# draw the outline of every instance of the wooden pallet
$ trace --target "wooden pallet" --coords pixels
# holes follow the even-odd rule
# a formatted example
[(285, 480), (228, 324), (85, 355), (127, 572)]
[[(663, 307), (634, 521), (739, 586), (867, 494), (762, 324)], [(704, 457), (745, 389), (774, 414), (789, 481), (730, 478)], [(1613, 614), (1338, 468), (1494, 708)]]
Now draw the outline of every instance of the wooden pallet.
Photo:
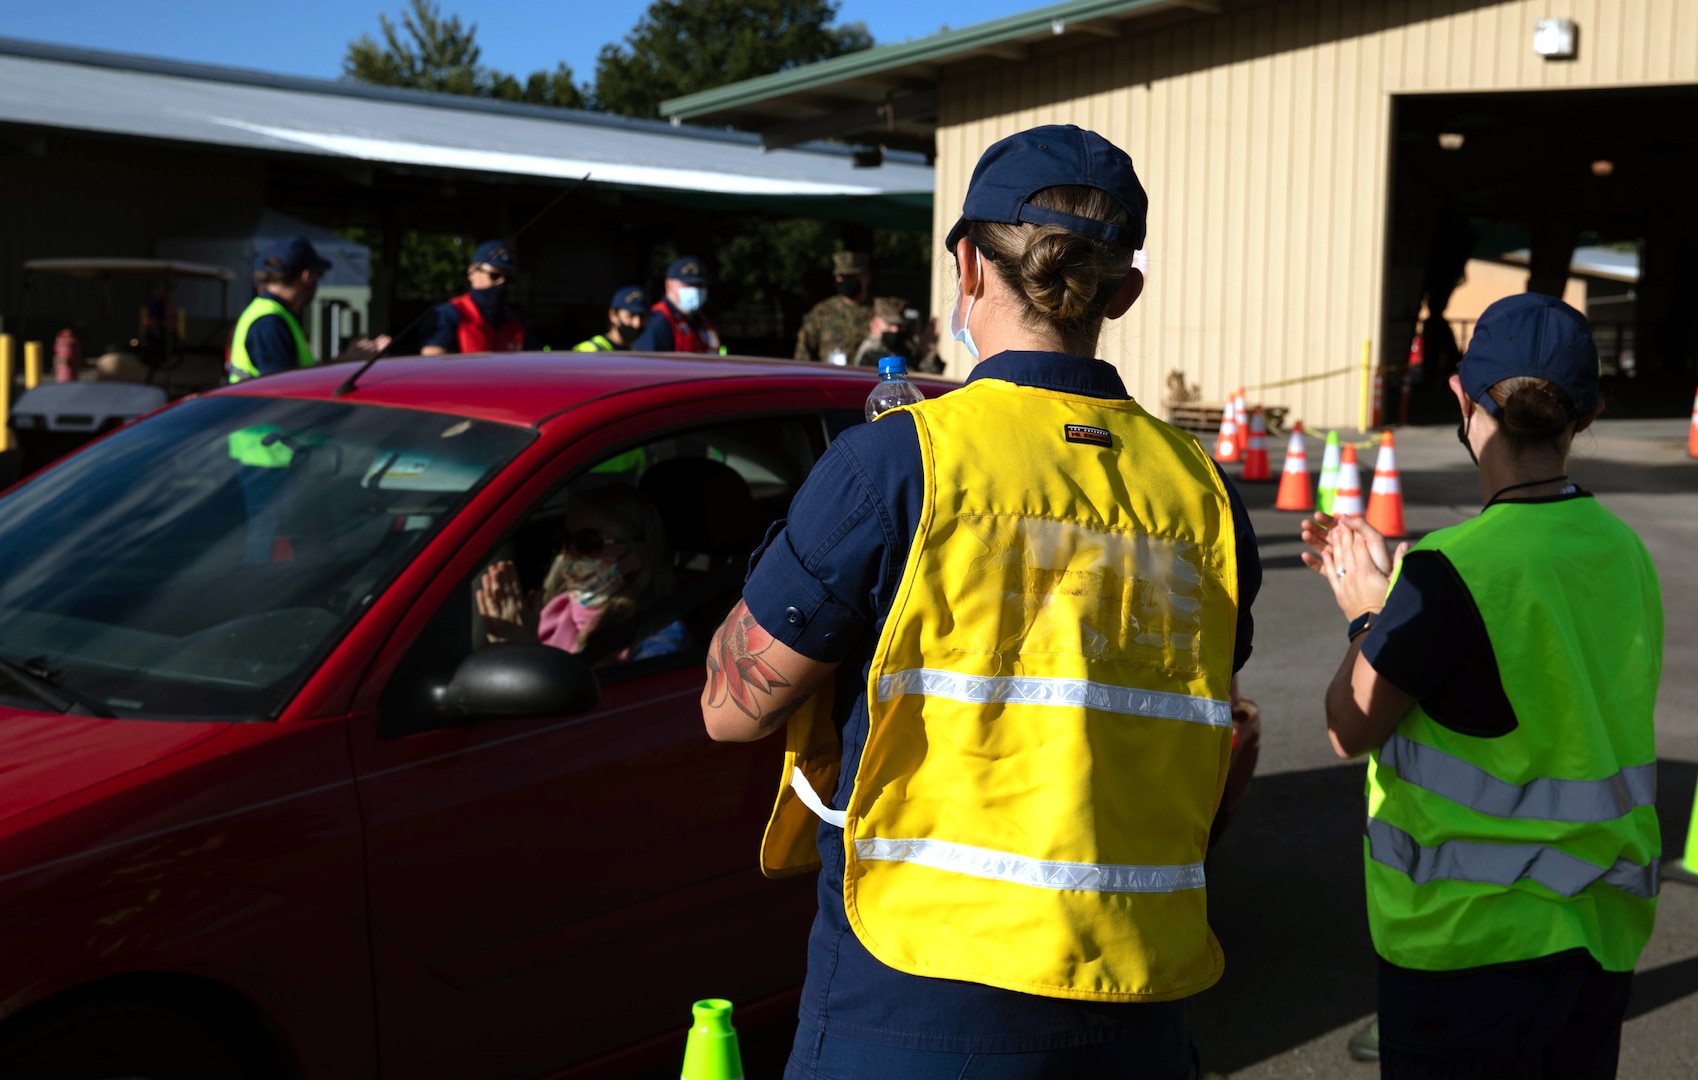
[[(1224, 404), (1207, 404), (1195, 402), (1168, 403), (1165, 408), (1167, 421), (1177, 427), (1197, 433), (1211, 435), (1219, 434), (1224, 408)], [(1285, 419), (1289, 411), (1289, 406), (1261, 405), (1269, 432), (1276, 433), (1284, 431)]]

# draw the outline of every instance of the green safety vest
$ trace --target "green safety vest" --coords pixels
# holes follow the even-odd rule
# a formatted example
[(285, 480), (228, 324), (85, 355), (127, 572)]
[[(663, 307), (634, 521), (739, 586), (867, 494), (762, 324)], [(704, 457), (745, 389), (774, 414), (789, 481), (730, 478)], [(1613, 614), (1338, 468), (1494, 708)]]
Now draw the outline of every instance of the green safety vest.
[(1651, 932), (1656, 908), (1660, 846), (1656, 809), (1653, 712), (1662, 663), (1663, 613), (1656, 571), (1643, 544), (1628, 526), (1589, 497), (1558, 502), (1497, 504), (1469, 522), (1427, 535), (1413, 550), (1440, 550), (1457, 572), (1481, 614), (1503, 686), (1520, 724), (1508, 734), (1480, 738), (1446, 728), (1416, 704), (1370, 761), (1365, 862), (1370, 926), (1377, 952), (1394, 965), (1424, 971), (1447, 971), (1540, 958), (1583, 947), (1609, 972), (1631, 972)]
[(579, 343), (573, 347), (572, 352), (617, 351), (615, 347), (605, 335), (598, 334), (585, 341)]
[(261, 374), (248, 354), (245, 341), (248, 332), (254, 322), (260, 318), (275, 315), (282, 317), (290, 329), (296, 345), (298, 367), (310, 367), (317, 363), (311, 352), (307, 338), (297, 318), (287, 307), (273, 297), (262, 294), (255, 297), (238, 319), (232, 337), (229, 364), (229, 382), (234, 383), (257, 377)]

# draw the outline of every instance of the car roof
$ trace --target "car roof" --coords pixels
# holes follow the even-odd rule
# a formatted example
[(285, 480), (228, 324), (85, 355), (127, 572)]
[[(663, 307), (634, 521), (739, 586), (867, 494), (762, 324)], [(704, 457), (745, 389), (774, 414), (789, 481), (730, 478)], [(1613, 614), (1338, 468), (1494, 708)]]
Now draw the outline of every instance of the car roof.
[(214, 393), (332, 400), (428, 410), (479, 419), (532, 426), (563, 410), (597, 398), (650, 387), (732, 378), (792, 380), (799, 377), (862, 387), (877, 374), (870, 368), (844, 368), (799, 361), (675, 354), (549, 352), (475, 355), (381, 360), (359, 378), (356, 389), (339, 399), (334, 392), (357, 368), (350, 364), (321, 365), (251, 380), (218, 389)]

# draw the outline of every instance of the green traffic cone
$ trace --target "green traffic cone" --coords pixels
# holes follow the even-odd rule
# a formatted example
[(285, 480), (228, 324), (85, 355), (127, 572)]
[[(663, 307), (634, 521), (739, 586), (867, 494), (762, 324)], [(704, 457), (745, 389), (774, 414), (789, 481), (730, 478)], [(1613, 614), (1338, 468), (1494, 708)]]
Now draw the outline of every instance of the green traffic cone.
[(731, 1023), (732, 1002), (722, 999), (705, 999), (692, 1004), (693, 1025), (689, 1031), (681, 1076), (681, 1080), (742, 1080), (743, 1072), (737, 1035)]
[(1332, 514), (1341, 454), (1338, 436), (1336, 430), (1330, 430), (1327, 435), (1317, 493), (1317, 508), (1321, 513)]

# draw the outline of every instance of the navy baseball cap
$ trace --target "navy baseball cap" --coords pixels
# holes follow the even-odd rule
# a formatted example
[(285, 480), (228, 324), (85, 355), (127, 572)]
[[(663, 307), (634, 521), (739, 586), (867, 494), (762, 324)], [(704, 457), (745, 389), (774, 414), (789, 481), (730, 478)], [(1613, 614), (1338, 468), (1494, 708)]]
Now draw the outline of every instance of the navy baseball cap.
[(332, 263), (320, 256), (307, 238), (296, 236), (278, 240), (257, 253), (254, 268), (257, 272), (295, 274), (308, 270), (326, 271), (331, 267)]
[(648, 311), (650, 307), (645, 290), (640, 286), (631, 285), (616, 290), (610, 302), (610, 309), (640, 314)]
[(1599, 399), (1599, 357), (1586, 317), (1557, 298), (1535, 293), (1523, 293), (1494, 302), (1481, 314), (1457, 371), (1464, 391), (1494, 418), (1501, 417), (1501, 407), (1487, 394), (1491, 387), (1506, 379), (1522, 376), (1541, 377), (1563, 390), (1574, 406), (1576, 419), (1592, 415)]
[[(952, 253), (972, 221), (1011, 224), (1029, 223), (1056, 225), (1095, 239), (1142, 249), (1145, 240), (1148, 197), (1136, 175), (1129, 155), (1098, 134), (1072, 125), (1046, 125), (1015, 134), (992, 145), (980, 159), (972, 175), (961, 217), (946, 237), (946, 245)], [(1063, 185), (1089, 186), (1103, 191), (1123, 205), (1131, 220), (1123, 226), (1030, 205), (1028, 200), (1040, 190)]]
[(693, 256), (682, 256), (671, 263), (666, 272), (666, 278), (678, 280), (686, 284), (695, 285), (708, 284), (708, 279), (700, 259)]
[(499, 240), (492, 240), (481, 243), (474, 253), (470, 266), (487, 265), (506, 274), (512, 274), (518, 272), (518, 265), (509, 245)]

